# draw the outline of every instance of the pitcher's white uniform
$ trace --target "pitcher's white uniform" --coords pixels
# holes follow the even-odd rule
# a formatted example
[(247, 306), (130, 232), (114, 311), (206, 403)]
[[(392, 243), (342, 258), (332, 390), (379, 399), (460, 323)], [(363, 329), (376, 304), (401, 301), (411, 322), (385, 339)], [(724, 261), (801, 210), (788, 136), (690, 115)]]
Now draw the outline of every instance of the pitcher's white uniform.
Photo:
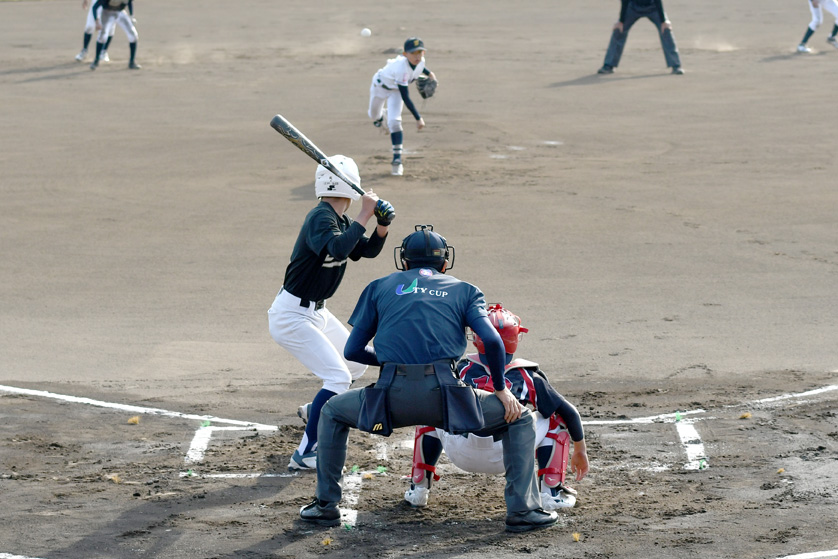
[(368, 115), (374, 122), (383, 116), (383, 112), (386, 102), (387, 116), (387, 124), (391, 133), (402, 131), (402, 112), (404, 105), (398, 86), (407, 86), (423, 74), (425, 67), (424, 55), (419, 63), (413, 69), (405, 56), (400, 55), (393, 59), (389, 59), (384, 67), (378, 70), (373, 77), (370, 89), (370, 101)]

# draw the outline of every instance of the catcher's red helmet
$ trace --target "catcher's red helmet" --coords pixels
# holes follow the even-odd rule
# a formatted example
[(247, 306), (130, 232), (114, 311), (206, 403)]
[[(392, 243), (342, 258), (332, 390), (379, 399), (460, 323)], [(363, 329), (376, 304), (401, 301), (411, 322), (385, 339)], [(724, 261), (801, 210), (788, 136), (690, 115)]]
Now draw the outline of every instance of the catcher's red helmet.
[[(527, 328), (522, 327), (520, 318), (498, 304), (494, 304), (489, 306), (487, 310), (489, 319), (500, 335), (504, 343), (506, 353), (514, 354), (522, 334), (528, 332)], [(477, 334), (472, 332), (474, 346), (475, 346), (480, 354), (485, 354), (485, 349), (483, 342)]]

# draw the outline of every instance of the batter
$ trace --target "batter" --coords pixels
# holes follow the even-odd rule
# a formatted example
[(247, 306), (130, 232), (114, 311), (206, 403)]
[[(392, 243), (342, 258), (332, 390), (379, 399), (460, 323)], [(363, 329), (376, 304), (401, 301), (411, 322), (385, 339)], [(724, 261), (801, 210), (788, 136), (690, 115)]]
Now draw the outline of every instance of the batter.
[[(309, 407), (305, 433), (289, 464), (291, 470), (312, 470), (316, 468), (317, 432), (320, 410), (329, 398), (347, 390), (352, 382), (365, 372), (367, 366), (343, 358), (344, 346), (349, 335), (347, 328), (326, 308), (325, 301), (335, 294), (343, 278), (348, 259), (373, 258), (379, 254), (384, 244), (390, 223), (396, 215), (392, 205), (381, 199), (371, 190), (362, 196), (342, 180), (319, 164), (315, 176), (315, 194), (321, 201), (307, 215), (299, 233), (284, 278), (284, 283), (268, 312), (270, 333), (274, 340), (297, 359), (324, 383)], [(358, 168), (353, 159), (336, 154), (328, 159), (357, 184), (361, 184)], [(354, 221), (345, 214), (352, 202), (360, 199), (363, 206)], [(375, 215), (377, 222), (375, 233), (370, 237), (365, 236), (367, 224)]]

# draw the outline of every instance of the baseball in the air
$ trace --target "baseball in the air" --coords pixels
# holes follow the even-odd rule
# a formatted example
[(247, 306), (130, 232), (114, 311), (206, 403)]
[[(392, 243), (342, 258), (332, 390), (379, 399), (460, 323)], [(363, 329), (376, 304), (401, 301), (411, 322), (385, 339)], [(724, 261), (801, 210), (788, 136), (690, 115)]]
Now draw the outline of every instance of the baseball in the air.
[(370, 29), (368, 28), (363, 28), (360, 33), (362, 37), (370, 37), (372, 33)]

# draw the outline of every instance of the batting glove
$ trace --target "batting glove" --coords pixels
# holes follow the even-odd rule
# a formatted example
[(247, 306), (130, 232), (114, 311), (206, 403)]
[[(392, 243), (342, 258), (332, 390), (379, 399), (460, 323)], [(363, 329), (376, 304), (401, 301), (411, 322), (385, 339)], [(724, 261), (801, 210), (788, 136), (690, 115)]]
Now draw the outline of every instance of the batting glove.
[(377, 223), (382, 226), (389, 226), (395, 217), (395, 211), (392, 205), (386, 200), (379, 199), (374, 210), (374, 214), (377, 219)]

